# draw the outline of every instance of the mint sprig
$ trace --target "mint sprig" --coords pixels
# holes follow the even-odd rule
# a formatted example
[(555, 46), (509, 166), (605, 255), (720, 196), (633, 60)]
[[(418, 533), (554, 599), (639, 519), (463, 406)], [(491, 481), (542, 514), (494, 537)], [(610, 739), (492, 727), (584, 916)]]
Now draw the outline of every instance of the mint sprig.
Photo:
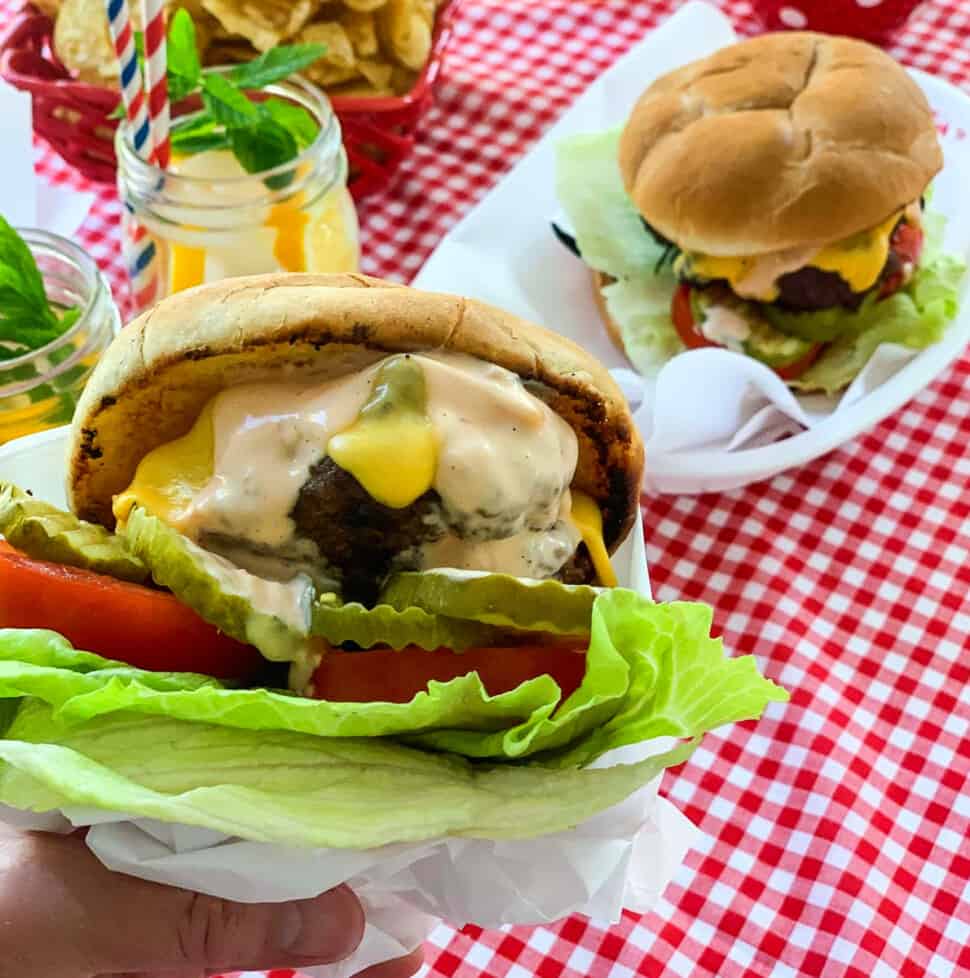
[(47, 345), (68, 330), (80, 317), (80, 309), (73, 307), (58, 315), (48, 301), (42, 276), (27, 245), (5, 219), (0, 215), (0, 360), (10, 360)]
[[(180, 8), (171, 19), (168, 34), (167, 70), (170, 98), (173, 103), (197, 92), (201, 93), (203, 109), (174, 123), (170, 135), (173, 152), (194, 153), (216, 149), (230, 149), (247, 173), (259, 173), (289, 162), (317, 136), (317, 122), (304, 107), (272, 96), (258, 103), (250, 100), (245, 91), (257, 90), (288, 77), (318, 60), (326, 51), (325, 46), (314, 44), (279, 46), (266, 52), (250, 62), (236, 66), (226, 73), (203, 69), (199, 59), (194, 25), (188, 12)], [(275, 189), (288, 182), (288, 177), (268, 179), (267, 183)]]

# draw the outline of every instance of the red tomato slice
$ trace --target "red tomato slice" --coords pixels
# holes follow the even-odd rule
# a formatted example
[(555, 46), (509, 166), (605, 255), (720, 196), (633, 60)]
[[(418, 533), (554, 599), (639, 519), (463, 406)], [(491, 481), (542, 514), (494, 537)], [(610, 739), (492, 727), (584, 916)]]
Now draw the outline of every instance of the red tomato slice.
[(915, 264), (920, 259), (924, 241), (924, 235), (921, 228), (910, 224), (904, 221), (898, 225), (892, 236), (891, 247), (905, 264), (907, 262)]
[[(903, 264), (917, 265), (922, 252), (924, 241), (924, 236), (922, 228), (910, 224), (904, 221), (898, 225), (893, 233), (890, 244), (892, 250)], [(884, 280), (879, 291), (879, 298), (885, 298), (897, 291), (904, 283), (904, 275), (902, 271), (898, 271)]]
[(720, 345), (707, 339), (696, 326), (690, 300), (691, 292), (691, 286), (686, 283), (682, 283), (675, 292), (672, 300), (671, 313), (672, 320), (679, 337), (688, 349), (697, 349), (707, 347), (715, 347)]
[(456, 653), (448, 649), (426, 650), (411, 646), (399, 651), (389, 649), (349, 652), (335, 650), (325, 653), (313, 678), (314, 698), (337, 702), (409, 702), (417, 693), (426, 690), (430, 680), (447, 681), (472, 672), (478, 672), (487, 691), (493, 696), (508, 691), (537, 676), (548, 674), (557, 682), (565, 698), (578, 688), (585, 673), (585, 648), (572, 645), (542, 645), (502, 648), (478, 648)]
[(171, 594), (76, 568), (35, 560), (0, 543), (0, 627), (51, 629), (65, 636), (76, 648), (128, 663), (135, 667), (156, 671), (191, 671), (219, 678), (245, 678), (254, 674), (265, 661), (256, 649), (225, 636)]

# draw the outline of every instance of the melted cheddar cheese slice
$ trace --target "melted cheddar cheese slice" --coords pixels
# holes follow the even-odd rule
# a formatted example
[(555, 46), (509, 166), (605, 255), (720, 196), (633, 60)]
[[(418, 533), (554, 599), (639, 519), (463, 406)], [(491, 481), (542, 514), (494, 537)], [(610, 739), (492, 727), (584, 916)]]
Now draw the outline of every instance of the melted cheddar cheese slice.
[(591, 497), (579, 491), (572, 491), (572, 501), (571, 518), (580, 533), (589, 553), (599, 583), (604, 586), (615, 587), (618, 582), (603, 539), (602, 516), (599, 508)]
[(437, 464), (437, 443), (430, 420), (426, 416), (410, 413), (400, 413), (378, 418), (361, 417), (352, 427), (332, 437), (328, 443), (327, 453), (337, 465), (352, 475), (375, 500), (389, 507), (399, 509), (410, 505), (432, 488)]
[(135, 505), (140, 505), (169, 525), (178, 528), (188, 516), (193, 499), (212, 477), (214, 456), (213, 401), (204, 408), (191, 430), (180, 438), (153, 449), (139, 463), (133, 481), (126, 490), (114, 498), (113, 510), (116, 519), (122, 526)]
[(845, 280), (853, 291), (862, 292), (875, 283), (887, 260), (892, 233), (903, 211), (899, 210), (877, 226), (813, 252), (809, 250), (786, 262), (784, 257), (797, 252), (737, 257), (712, 256), (690, 251), (677, 257), (674, 268), (677, 273), (708, 279), (725, 279), (739, 296), (762, 301), (772, 301), (778, 297), (777, 279), (782, 275), (806, 266), (837, 273)]

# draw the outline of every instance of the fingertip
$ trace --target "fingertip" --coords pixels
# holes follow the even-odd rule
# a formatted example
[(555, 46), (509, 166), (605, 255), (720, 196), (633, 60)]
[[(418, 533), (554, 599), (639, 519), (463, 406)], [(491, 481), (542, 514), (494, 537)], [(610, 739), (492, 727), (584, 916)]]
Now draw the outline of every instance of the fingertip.
[(299, 914), (299, 925), (293, 939), (287, 943), (287, 950), (302, 959), (313, 962), (328, 963), (345, 959), (357, 949), (363, 937), (365, 926), (365, 916), (362, 906), (350, 887), (342, 884), (315, 898), (295, 904)]

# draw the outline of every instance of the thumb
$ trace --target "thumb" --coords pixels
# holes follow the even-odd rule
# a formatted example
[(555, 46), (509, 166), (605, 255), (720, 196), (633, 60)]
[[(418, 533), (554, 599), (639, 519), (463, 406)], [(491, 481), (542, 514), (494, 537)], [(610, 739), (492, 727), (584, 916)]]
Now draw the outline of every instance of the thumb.
[(347, 957), (360, 944), (365, 915), (351, 890), (341, 886), (314, 899), (275, 904), (241, 904), (141, 880), (105, 869), (79, 838), (20, 833), (0, 838), (0, 920), (18, 940), (16, 959), (23, 974), (44, 974), (50, 978), (86, 978), (90, 975), (166, 971), (175, 972), (249, 970), (328, 963)]

